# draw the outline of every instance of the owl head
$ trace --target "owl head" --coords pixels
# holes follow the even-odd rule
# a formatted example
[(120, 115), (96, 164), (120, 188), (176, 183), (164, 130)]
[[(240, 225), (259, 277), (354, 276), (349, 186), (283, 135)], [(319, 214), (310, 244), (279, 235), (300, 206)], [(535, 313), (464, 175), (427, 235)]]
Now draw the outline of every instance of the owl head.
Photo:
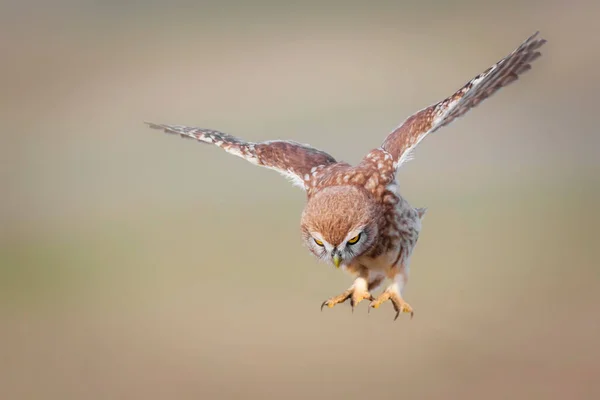
[(383, 207), (363, 187), (349, 186), (334, 186), (325, 188), (311, 196), (302, 214), (301, 223), (302, 234), (305, 244), (316, 257), (338, 267), (350, 264), (355, 258), (360, 256), (372, 248), (377, 241), (379, 224), (383, 215)]

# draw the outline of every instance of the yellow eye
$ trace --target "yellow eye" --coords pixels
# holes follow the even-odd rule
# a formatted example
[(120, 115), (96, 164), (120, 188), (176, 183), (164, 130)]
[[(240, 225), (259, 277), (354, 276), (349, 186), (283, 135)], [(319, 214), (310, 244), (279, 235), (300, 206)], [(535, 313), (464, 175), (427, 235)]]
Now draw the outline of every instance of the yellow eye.
[(361, 234), (358, 234), (358, 235), (354, 237), (349, 240), (348, 241), (347, 243), (351, 245), (356, 244), (359, 240), (361, 236)]
[(323, 247), (324, 246), (323, 242), (317, 239), (314, 239), (315, 243), (319, 246)]

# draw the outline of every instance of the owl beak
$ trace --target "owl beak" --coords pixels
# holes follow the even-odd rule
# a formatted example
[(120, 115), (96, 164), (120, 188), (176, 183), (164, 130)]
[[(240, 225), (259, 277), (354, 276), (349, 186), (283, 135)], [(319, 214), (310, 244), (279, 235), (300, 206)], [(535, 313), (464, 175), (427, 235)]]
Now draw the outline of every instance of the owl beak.
[(340, 255), (337, 253), (335, 253), (333, 257), (333, 262), (336, 268), (338, 268), (340, 267), (341, 259)]

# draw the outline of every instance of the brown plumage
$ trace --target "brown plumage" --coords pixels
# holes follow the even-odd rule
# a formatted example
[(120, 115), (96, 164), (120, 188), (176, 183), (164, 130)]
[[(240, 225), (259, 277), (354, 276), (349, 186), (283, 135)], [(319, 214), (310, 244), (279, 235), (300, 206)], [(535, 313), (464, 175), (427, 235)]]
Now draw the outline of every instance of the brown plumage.
[[(414, 208), (400, 195), (396, 182), (396, 171), (409, 157), (410, 153), (425, 136), (448, 124), (505, 86), (517, 80), (520, 75), (531, 68), (530, 63), (540, 56), (538, 49), (545, 43), (545, 39), (537, 39), (537, 32), (510, 54), (470, 81), (451, 96), (412, 115), (387, 136), (381, 147), (368, 153), (358, 165), (354, 166), (336, 160), (328, 154), (309, 146), (289, 141), (276, 141), (253, 143), (213, 130), (183, 126), (150, 124), (150, 127), (215, 145), (254, 164), (276, 170), (307, 191), (307, 203), (301, 217), (301, 230), (305, 244), (316, 257), (348, 271), (356, 277), (352, 286), (339, 296), (332, 297), (321, 305), (330, 307), (350, 299), (353, 307), (366, 298), (371, 300), (371, 307), (376, 308), (386, 301), (391, 301), (396, 311), (396, 319), (401, 312), (413, 314), (412, 307), (402, 299), (402, 292), (408, 280), (410, 257), (419, 237), (425, 208)], [(377, 299), (370, 294), (387, 278), (393, 281)]]
[(349, 232), (377, 223), (381, 218), (383, 208), (379, 202), (372, 201), (371, 194), (360, 185), (341, 185), (326, 187), (311, 196), (303, 212), (301, 222), (302, 231), (306, 234), (313, 232), (320, 232), (327, 243), (337, 246), (341, 244)]

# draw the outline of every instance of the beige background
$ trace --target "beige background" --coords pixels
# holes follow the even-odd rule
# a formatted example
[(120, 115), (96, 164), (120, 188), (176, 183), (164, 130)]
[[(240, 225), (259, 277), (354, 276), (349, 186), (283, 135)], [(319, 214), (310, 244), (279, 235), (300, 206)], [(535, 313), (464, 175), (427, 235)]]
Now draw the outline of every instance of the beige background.
[[(592, 399), (600, 397), (599, 274), (600, 136), (597, 129), (599, 74), (598, 2), (532, 1), (308, 2), (166, 2), (32, 1), (0, 5), (0, 161), (0, 399), (223, 399), (234, 398), (397, 399)], [(354, 163), (409, 114), (446, 96), (505, 55), (538, 28), (549, 41), (530, 74), (424, 142), (399, 175), (402, 192), (414, 206), (429, 206), (405, 296), (416, 310), (415, 318), (394, 321), (390, 305), (369, 314), (365, 303), (352, 315), (347, 305), (319, 313), (320, 302), (346, 288), (351, 278), (318, 262), (302, 247), (298, 226), (305, 195), (270, 170), (262, 170), (215, 149), (147, 130), (142, 121), (189, 124), (217, 129), (253, 140), (289, 138), (323, 148), (338, 158)]]

